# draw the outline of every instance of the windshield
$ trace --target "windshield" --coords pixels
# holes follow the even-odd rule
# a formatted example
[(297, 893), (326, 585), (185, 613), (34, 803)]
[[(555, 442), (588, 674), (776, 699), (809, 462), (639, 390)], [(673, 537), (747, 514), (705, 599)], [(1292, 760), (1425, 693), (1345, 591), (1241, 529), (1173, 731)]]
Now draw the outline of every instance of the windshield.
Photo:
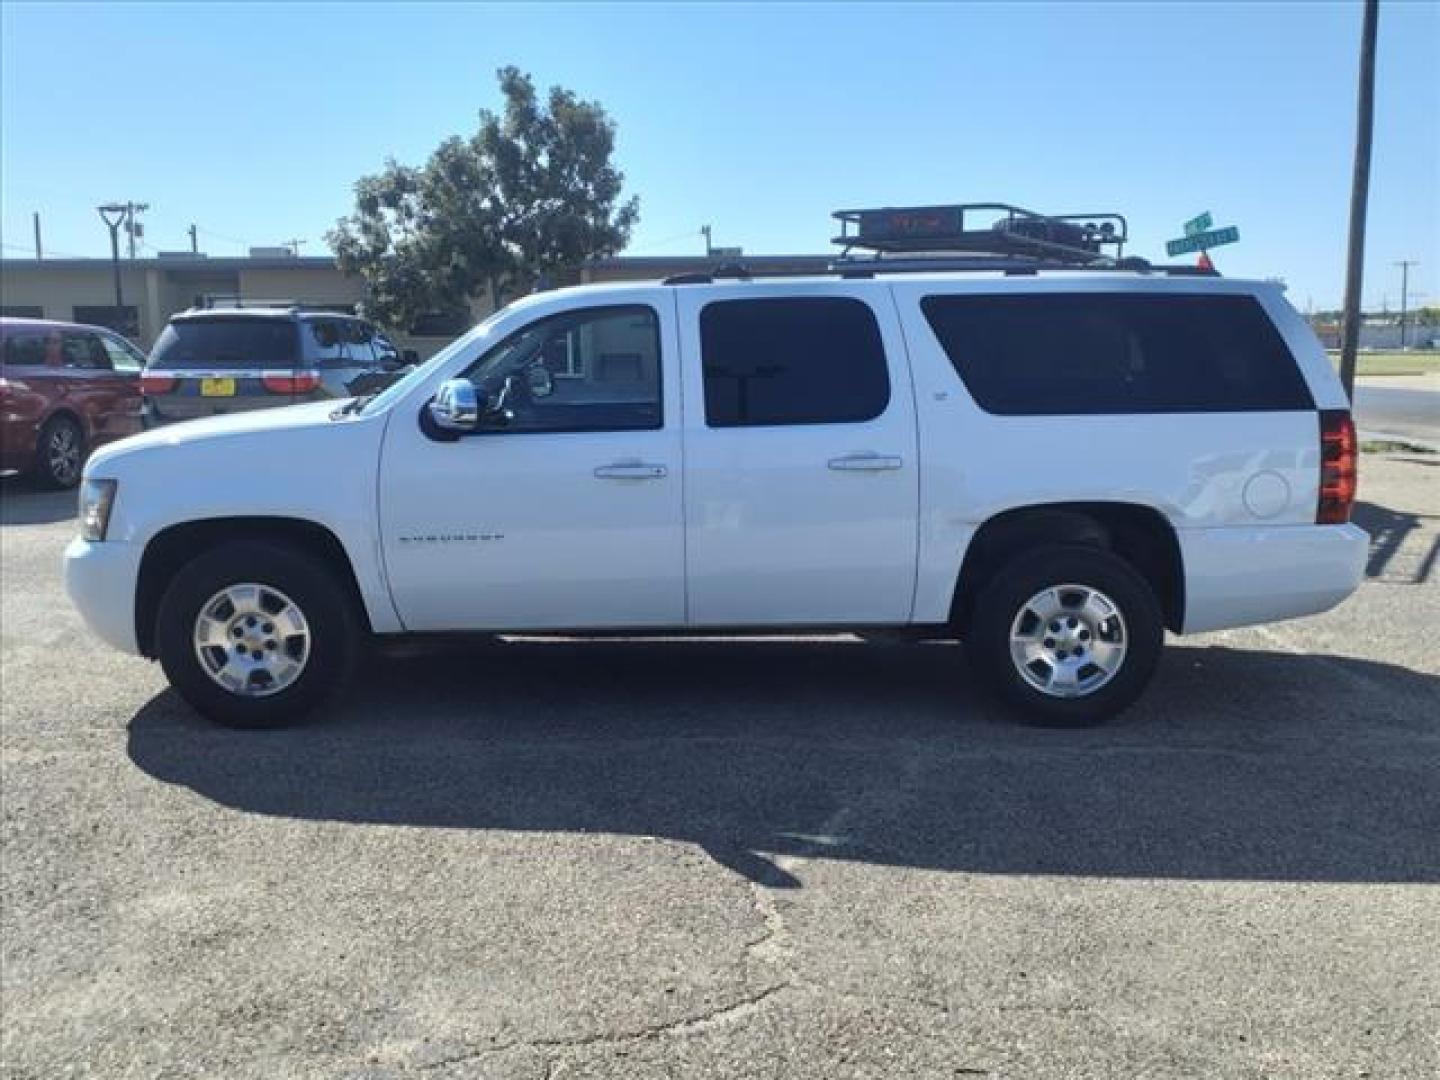
[(423, 382), (438, 368), (443, 366), (452, 358), (468, 348), (475, 342), (489, 336), (494, 323), (508, 311), (508, 306), (492, 314), (471, 330), (457, 339), (403, 377), (369, 400), (361, 411), (361, 415), (370, 415), (383, 411), (410, 392), (414, 387)]

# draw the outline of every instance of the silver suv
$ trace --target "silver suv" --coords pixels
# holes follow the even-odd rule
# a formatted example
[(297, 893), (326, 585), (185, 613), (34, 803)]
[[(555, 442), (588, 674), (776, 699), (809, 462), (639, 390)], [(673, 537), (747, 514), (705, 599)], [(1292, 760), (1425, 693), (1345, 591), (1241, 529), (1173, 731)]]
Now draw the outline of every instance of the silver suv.
[(180, 420), (330, 398), (346, 398), (380, 391), (407, 369), (414, 356), (403, 354), (368, 321), (351, 315), (287, 306), (194, 309), (173, 316), (153, 347), (140, 384), (145, 397), (145, 422), (152, 427)]

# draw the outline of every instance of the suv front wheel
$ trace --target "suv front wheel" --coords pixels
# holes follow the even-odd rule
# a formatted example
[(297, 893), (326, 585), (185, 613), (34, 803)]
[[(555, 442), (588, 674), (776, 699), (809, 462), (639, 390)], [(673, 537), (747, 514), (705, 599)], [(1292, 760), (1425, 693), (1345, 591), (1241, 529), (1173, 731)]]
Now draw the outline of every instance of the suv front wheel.
[(1034, 549), (1018, 556), (994, 577), (978, 599), (965, 645), (973, 670), (1005, 700), (1038, 721), (1070, 726), (1093, 724), (1117, 714), (1138, 697), (1153, 676), (1163, 643), (1163, 622), (1150, 585), (1126, 562), (1104, 549), (1078, 545), (1057, 545)]
[(308, 714), (344, 684), (354, 667), (361, 633), (351, 599), (329, 566), (299, 550), (263, 541), (237, 540), (208, 550), (180, 569), (160, 602), (156, 628), (158, 658), (172, 686), (202, 714), (221, 723), (246, 727), (274, 726)]

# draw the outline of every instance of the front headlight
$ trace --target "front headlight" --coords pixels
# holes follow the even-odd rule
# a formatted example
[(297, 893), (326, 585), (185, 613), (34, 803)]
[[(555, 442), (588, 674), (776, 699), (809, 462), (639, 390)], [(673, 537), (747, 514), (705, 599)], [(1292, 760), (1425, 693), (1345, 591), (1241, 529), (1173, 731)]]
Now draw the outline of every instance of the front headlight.
[(81, 537), (87, 541), (96, 542), (105, 540), (112, 509), (119, 481), (112, 479), (85, 479), (81, 485), (79, 495), (79, 516)]

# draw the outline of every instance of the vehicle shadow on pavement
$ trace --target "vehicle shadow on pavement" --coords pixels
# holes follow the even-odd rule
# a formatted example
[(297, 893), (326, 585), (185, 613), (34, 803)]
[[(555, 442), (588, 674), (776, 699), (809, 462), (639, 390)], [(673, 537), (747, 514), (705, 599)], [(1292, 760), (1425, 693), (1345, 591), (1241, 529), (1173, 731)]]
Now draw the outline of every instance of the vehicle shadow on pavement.
[[(1353, 505), (1352, 521), (1371, 535), (1365, 575), (1370, 578), (1384, 577), (1392, 561), (1402, 550), (1411, 534), (1423, 528), (1423, 522), (1429, 515), (1401, 512), (1361, 500)], [(1440, 553), (1440, 537), (1436, 537), (1422, 558), (1412, 579), (1412, 583), (1423, 584), (1428, 580)]]
[(1440, 678), (1384, 664), (1334, 657), (1175, 645), (1144, 702), (1107, 727), (1069, 732), (1020, 726), (975, 693), (954, 643), (878, 645), (845, 640), (678, 642), (503, 640), (376, 655), (348, 700), (306, 727), (268, 732), (234, 732), (206, 724), (168, 690), (147, 703), (129, 723), (129, 753), (141, 770), (229, 807), (288, 818), (406, 826), (655, 836), (693, 843), (739, 874), (766, 886), (797, 887), (806, 857), (988, 873), (1355, 882), (1440, 881)]
[(17, 476), (0, 477), (0, 526), (48, 524), (74, 518), (77, 512), (77, 493), (73, 490), (46, 490), (35, 487), (27, 479)]

